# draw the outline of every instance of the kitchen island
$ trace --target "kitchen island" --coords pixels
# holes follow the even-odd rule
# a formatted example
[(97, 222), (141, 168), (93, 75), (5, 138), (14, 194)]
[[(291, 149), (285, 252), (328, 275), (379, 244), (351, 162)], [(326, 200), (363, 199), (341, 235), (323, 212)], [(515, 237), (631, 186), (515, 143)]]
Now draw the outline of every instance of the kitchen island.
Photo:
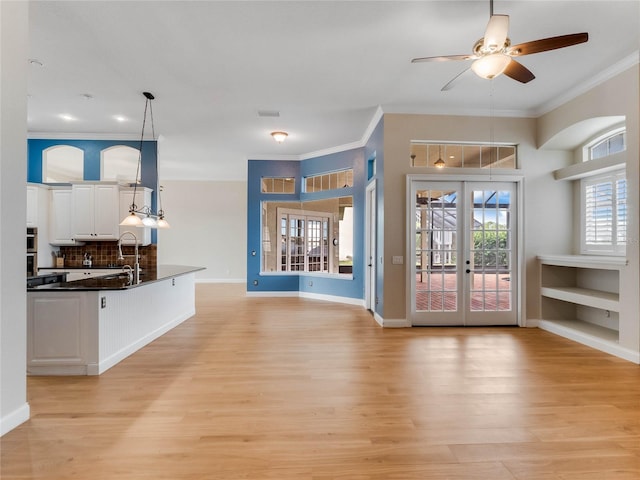
[(68, 282), (64, 281), (39, 285), (27, 288), (27, 373), (31, 375), (100, 375), (122, 360), (195, 314), (195, 272), (204, 268), (187, 266), (159, 266), (154, 269), (145, 269), (136, 284), (126, 273), (116, 272), (107, 275)]

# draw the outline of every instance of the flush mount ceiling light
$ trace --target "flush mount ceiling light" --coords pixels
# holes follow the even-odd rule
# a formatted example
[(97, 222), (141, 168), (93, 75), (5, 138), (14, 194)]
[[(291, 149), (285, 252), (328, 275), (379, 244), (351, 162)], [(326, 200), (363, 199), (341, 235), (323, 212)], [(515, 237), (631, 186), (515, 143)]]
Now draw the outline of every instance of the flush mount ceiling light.
[[(146, 205), (139, 209), (135, 203), (137, 187), (140, 181), (143, 142), (147, 116), (147, 110), (149, 110), (151, 123), (152, 137), (155, 141), (155, 135), (151, 100), (154, 100), (154, 95), (149, 92), (142, 92), (146, 99), (138, 157), (138, 162), (132, 202), (129, 208), (129, 214), (124, 218), (120, 224), (122, 226), (133, 226), (142, 228), (146, 227), (153, 228), (170, 228), (169, 223), (165, 220), (161, 200), (161, 189), (159, 186), (158, 170), (156, 167), (156, 177), (155, 182), (159, 207), (157, 213), (153, 212), (150, 206)], [(157, 142), (155, 145), (157, 158)]]
[(283, 131), (273, 131), (275, 132), (271, 132), (271, 135), (277, 143), (283, 143), (288, 136), (288, 133), (287, 133)]

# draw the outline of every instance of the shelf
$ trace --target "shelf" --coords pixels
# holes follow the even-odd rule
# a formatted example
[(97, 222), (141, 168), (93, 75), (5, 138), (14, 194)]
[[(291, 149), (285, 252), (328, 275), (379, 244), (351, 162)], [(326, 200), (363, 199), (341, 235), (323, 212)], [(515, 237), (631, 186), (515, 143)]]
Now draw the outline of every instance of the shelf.
[(626, 163), (626, 159), (625, 152), (619, 152), (619, 153), (605, 157), (575, 164), (553, 171), (555, 180), (575, 180), (620, 169), (624, 167)]
[(595, 290), (575, 287), (541, 287), (541, 295), (545, 297), (551, 298), (576, 304), (612, 311), (619, 312), (619, 294)]
[(618, 270), (628, 264), (628, 260), (624, 257), (585, 255), (568, 255), (544, 254), (538, 256), (540, 263), (546, 265), (564, 266), (569, 267), (584, 268), (603, 269)]
[(618, 357), (635, 363), (640, 365), (640, 354), (636, 351), (620, 346), (618, 342), (619, 336), (617, 331), (589, 323), (578, 320), (539, 320), (538, 327), (544, 330)]

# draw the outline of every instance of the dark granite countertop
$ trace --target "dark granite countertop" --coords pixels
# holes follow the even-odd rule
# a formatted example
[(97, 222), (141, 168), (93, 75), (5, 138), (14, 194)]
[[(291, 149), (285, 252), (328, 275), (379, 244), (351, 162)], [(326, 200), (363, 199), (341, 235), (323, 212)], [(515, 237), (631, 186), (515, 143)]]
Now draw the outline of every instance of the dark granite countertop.
[(129, 282), (128, 275), (118, 271), (108, 275), (83, 279), (67, 282), (50, 283), (27, 288), (27, 291), (85, 291), (108, 290), (124, 290), (139, 287), (151, 283), (194, 272), (204, 270), (204, 267), (187, 266), (177, 265), (161, 265), (153, 269), (145, 268), (140, 277), (140, 282), (136, 284)]

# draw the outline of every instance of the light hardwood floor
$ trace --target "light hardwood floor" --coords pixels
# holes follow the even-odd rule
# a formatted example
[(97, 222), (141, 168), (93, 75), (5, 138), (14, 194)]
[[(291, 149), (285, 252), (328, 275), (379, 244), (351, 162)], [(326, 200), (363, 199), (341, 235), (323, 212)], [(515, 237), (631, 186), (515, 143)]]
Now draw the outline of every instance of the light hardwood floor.
[(240, 285), (197, 285), (197, 315), (99, 377), (30, 377), (27, 382), (32, 419), (1, 438), (1, 479), (27, 479), (327, 479), (638, 480), (640, 476), (640, 370), (638, 366), (537, 329), (505, 328), (441, 328), (381, 329), (363, 308), (302, 299), (246, 298)]

